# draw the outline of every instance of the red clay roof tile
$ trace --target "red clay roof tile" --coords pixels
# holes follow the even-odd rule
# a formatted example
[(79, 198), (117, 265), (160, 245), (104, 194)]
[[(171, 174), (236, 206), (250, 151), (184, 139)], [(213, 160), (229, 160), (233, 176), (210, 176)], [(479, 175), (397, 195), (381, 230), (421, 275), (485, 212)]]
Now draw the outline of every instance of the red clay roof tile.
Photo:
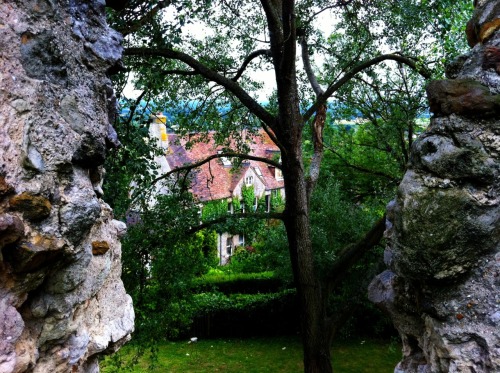
[[(237, 169), (224, 166), (220, 159), (215, 159), (204, 164), (195, 171), (191, 171), (191, 190), (195, 197), (202, 202), (232, 197), (232, 193), (240, 182), (248, 167), (258, 167), (261, 172), (260, 178), (267, 190), (284, 188), (284, 181), (275, 179), (274, 169), (265, 163), (254, 161), (243, 161), (241, 167)], [(202, 160), (222, 149), (222, 146), (217, 146), (214, 142), (214, 133), (210, 132), (206, 135), (191, 135), (191, 146), (185, 146), (190, 139), (184, 137), (180, 138), (176, 135), (169, 134), (169, 150), (166, 156), (169, 166), (173, 169)], [(249, 135), (245, 137), (250, 149), (249, 154), (260, 157), (271, 159), (275, 153), (279, 153), (279, 149), (262, 129), (257, 135)]]

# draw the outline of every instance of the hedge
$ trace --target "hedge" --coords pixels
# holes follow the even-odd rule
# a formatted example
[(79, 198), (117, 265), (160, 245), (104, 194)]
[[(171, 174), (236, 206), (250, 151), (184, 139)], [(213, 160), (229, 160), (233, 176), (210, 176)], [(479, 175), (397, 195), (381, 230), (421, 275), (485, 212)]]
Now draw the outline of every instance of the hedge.
[(188, 333), (189, 335), (206, 338), (231, 337), (264, 336), (291, 334), (296, 334), (299, 329), (299, 318), (295, 290), (289, 289), (280, 292), (263, 294), (232, 294), (228, 295), (218, 292), (194, 294), (193, 306), (196, 310), (193, 324)]

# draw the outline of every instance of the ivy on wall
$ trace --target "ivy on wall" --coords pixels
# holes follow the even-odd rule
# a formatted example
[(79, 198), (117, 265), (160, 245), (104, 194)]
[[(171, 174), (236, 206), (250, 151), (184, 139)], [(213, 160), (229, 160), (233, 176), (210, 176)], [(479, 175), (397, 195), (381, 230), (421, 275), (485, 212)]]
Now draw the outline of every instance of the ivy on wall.
[(232, 198), (233, 210), (235, 212), (242, 212), (241, 209), (241, 204), (239, 198), (235, 197)]
[(273, 190), (273, 192), (271, 192), (271, 199), (270, 203), (272, 212), (282, 212), (284, 208), (284, 199), (282, 196), (281, 192), (279, 190), (276, 194)]
[[(222, 223), (214, 224), (211, 229), (220, 234), (226, 232), (232, 235), (239, 234), (244, 234), (246, 243), (251, 243), (265, 225), (265, 219), (248, 217), (242, 218), (228, 214), (229, 208), (227, 199), (221, 199), (219, 200), (209, 201), (203, 204), (201, 216), (203, 223), (226, 216), (228, 218)], [(233, 213), (251, 213), (255, 211), (262, 213), (267, 212), (266, 195), (256, 199), (254, 185), (243, 185), (241, 191), (241, 199), (236, 196), (231, 199)], [(283, 211), (284, 200), (281, 194), (273, 192), (270, 197), (271, 211)], [(257, 199), (257, 209), (254, 208)]]
[(201, 217), (203, 222), (216, 219), (221, 217), (227, 214), (227, 204), (226, 200), (222, 199), (223, 200), (217, 200), (209, 201), (203, 204)]
[(241, 190), (242, 198), (246, 211), (253, 211), (252, 207), (254, 206), (255, 196), (254, 186), (252, 184), (251, 186), (243, 185)]

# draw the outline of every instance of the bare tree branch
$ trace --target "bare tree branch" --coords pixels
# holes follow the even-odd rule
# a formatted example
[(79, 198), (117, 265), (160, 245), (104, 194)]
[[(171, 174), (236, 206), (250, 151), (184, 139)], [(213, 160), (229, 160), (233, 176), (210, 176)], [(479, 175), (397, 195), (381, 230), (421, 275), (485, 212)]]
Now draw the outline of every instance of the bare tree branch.
[(183, 70), (178, 69), (175, 69), (171, 70), (166, 70), (160, 71), (164, 74), (169, 75), (173, 75), (190, 76), (199, 75), (199, 73), (195, 71)]
[(324, 93), (318, 97), (316, 101), (306, 112), (303, 117), (306, 122), (321, 105), (326, 103), (327, 99), (345, 84), (355, 77), (355, 75), (364, 70), (383, 61), (390, 60), (396, 61), (406, 65), (416, 71), (426, 79), (431, 78), (431, 73), (424, 67), (418, 66), (415, 60), (398, 54), (384, 54), (367, 61), (365, 61), (356, 66), (346, 73), (337, 82), (332, 82)]
[(186, 234), (192, 234), (197, 232), (203, 229), (208, 228), (214, 225), (222, 223), (232, 219), (250, 218), (261, 219), (267, 219), (267, 220), (271, 219), (284, 220), (284, 213), (268, 212), (270, 213), (240, 213), (230, 214), (208, 221), (203, 223), (186, 231)]
[(126, 36), (133, 33), (138, 31), (142, 27), (153, 19), (160, 10), (170, 5), (172, 1), (170, 0), (159, 0), (155, 7), (154, 7), (141, 18), (137, 21), (129, 26), (125, 28), (116, 29), (124, 36)]
[[(281, 20), (280, 22), (281, 15), (277, 13), (277, 8), (278, 8), (277, 4), (273, 4), (273, 0), (260, 0), (262, 6), (267, 19), (269, 31), (276, 36), (282, 34), (281, 25)], [(280, 40), (277, 42), (281, 42)], [(279, 39), (283, 38), (278, 38)]]
[(136, 110), (142, 100), (147, 93), (149, 91), (145, 90), (137, 97), (137, 98), (134, 103), (130, 108), (130, 113), (128, 118), (126, 122), (127, 126), (130, 125)]
[(305, 22), (305, 24), (309, 24), (313, 21), (315, 17), (327, 10), (335, 8), (342, 6), (346, 6), (351, 4), (355, 0), (340, 0), (335, 3), (335, 4), (327, 6), (319, 10), (311, 15)]
[(344, 279), (349, 269), (369, 250), (378, 244), (382, 240), (385, 229), (386, 216), (385, 215), (377, 221), (361, 240), (354, 244), (349, 245), (342, 250), (334, 264), (329, 269), (329, 273), (326, 279), (328, 289), (332, 289), (336, 287), (342, 279)]
[(332, 152), (335, 155), (348, 167), (359, 171), (373, 175), (382, 177), (387, 179), (390, 181), (397, 181), (397, 179), (392, 176), (379, 171), (372, 170), (356, 165), (350, 163), (336, 151), (333, 148), (325, 146), (325, 148)]
[(295, 73), (296, 43), (297, 38), (296, 35), (296, 24), (294, 8), (295, 9), (294, 0), (282, 0), (282, 15), (283, 41), (280, 49), (281, 53), (279, 76), (284, 77), (283, 82), (287, 83), (284, 86), (285, 89), (292, 84), (292, 80), (286, 78)]
[[(307, 183), (307, 189), (309, 198), (319, 177), (323, 155), (323, 132), (326, 120), (326, 105), (324, 104), (317, 109), (315, 118), (311, 126), (313, 139), (313, 147), (314, 149), (309, 171)], [(309, 57), (309, 52), (307, 42), (305, 36), (300, 38), (300, 42), (302, 51), (302, 58), (305, 71), (313, 90), (315, 93), (317, 98), (321, 96), (324, 92), (320, 86), (313, 71)]]
[(281, 152), (281, 153), (285, 154), (286, 153), (286, 149), (285, 148), (279, 141), (275, 135), (272, 131), (266, 124), (262, 122), (261, 125), (264, 130), (270, 138), (279, 148)]
[(335, 8), (339, 5), (335, 4), (333, 5), (327, 6), (312, 14), (305, 22), (305, 24), (309, 24), (313, 21), (315, 17), (327, 10)]
[(222, 86), (237, 97), (248, 110), (256, 116), (269, 127), (274, 130), (276, 118), (265, 109), (256, 101), (238, 84), (234, 81), (222, 75), (211, 69), (191, 56), (187, 54), (167, 48), (161, 49), (139, 48), (126, 48), (123, 54), (127, 56), (136, 56), (149, 57), (154, 56), (178, 60), (188, 65), (205, 78)]
[(307, 190), (308, 196), (309, 198), (319, 178), (322, 160), (324, 152), (323, 133), (324, 128), (326, 120), (326, 105), (321, 105), (316, 112), (316, 116), (312, 124), (313, 148), (313, 154), (309, 170), (309, 174), (307, 180)]
[(243, 62), (242, 65), (235, 75), (231, 80), (235, 82), (240, 78), (243, 73), (250, 62), (254, 59), (260, 56), (270, 56), (272, 52), (268, 49), (261, 49), (253, 52), (249, 54)]
[(199, 167), (209, 162), (214, 159), (221, 158), (237, 158), (257, 161), (268, 164), (281, 170), (281, 164), (272, 160), (265, 158), (250, 155), (246, 154), (229, 152), (223, 152), (225, 153), (215, 154), (211, 155), (197, 162), (176, 168), (154, 179), (151, 184), (153, 185), (162, 180), (168, 178), (171, 174), (179, 173), (185, 171), (189, 171)]
[(309, 57), (308, 45), (305, 37), (300, 37), (300, 41), (302, 52), (302, 59), (305, 71), (312, 88), (316, 96), (321, 96), (324, 92), (319, 84), (313, 71)]

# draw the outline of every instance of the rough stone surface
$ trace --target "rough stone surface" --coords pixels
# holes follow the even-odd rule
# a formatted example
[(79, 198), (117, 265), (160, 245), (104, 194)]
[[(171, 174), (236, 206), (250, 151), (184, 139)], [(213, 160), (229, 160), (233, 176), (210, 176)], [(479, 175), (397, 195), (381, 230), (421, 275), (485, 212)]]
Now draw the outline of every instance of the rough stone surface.
[(428, 93), (431, 110), (434, 114), (429, 128), (413, 145), (409, 168), (399, 188), (397, 198), (388, 205), (386, 235), (388, 242), (384, 258), (389, 269), (375, 278), (369, 288), (369, 298), (389, 313), (403, 340), (403, 358), (394, 371), (400, 373), (423, 373), (466, 372), (487, 373), (500, 372), (500, 122), (497, 102), (500, 102), (500, 77), (497, 66), (499, 60), (500, 33), (497, 26), (500, 9), (498, 1), (484, 0), (479, 2), (468, 33), (469, 40), (474, 47), (470, 52), (456, 60), (448, 70), (447, 77), (454, 79), (430, 83)]
[(24, 236), (24, 226), (21, 219), (15, 216), (5, 214), (0, 216), (0, 249), (10, 244), (14, 243)]
[[(21, 372), (99, 372), (98, 356), (116, 350), (128, 340), (135, 324), (131, 299), (126, 293), (121, 280), (121, 247), (117, 236), (123, 234), (123, 226), (114, 220), (110, 209), (101, 198), (102, 167), (107, 147), (120, 145), (108, 120), (114, 117), (114, 94), (107, 74), (119, 65), (121, 53), (121, 36), (106, 26), (104, 0), (13, 0), (0, 3), (0, 373)], [(93, 255), (94, 242), (101, 243), (99, 255)]]
[(500, 3), (493, 1), (481, 1), (476, 4), (477, 9), (472, 18), (468, 23), (466, 29), (467, 40), (470, 47), (473, 47), (479, 43), (484, 43), (500, 28)]
[(14, 190), (11, 186), (6, 183), (5, 178), (4, 176), (0, 175), (0, 197), (2, 197), (8, 194), (13, 192)]
[(432, 81), (427, 87), (430, 109), (436, 116), (441, 115), (449, 115), (453, 113), (471, 116), (477, 116), (482, 117), (499, 115), (500, 111), (500, 97), (491, 93), (487, 87), (471, 79), (464, 79), (460, 80), (442, 80)]

